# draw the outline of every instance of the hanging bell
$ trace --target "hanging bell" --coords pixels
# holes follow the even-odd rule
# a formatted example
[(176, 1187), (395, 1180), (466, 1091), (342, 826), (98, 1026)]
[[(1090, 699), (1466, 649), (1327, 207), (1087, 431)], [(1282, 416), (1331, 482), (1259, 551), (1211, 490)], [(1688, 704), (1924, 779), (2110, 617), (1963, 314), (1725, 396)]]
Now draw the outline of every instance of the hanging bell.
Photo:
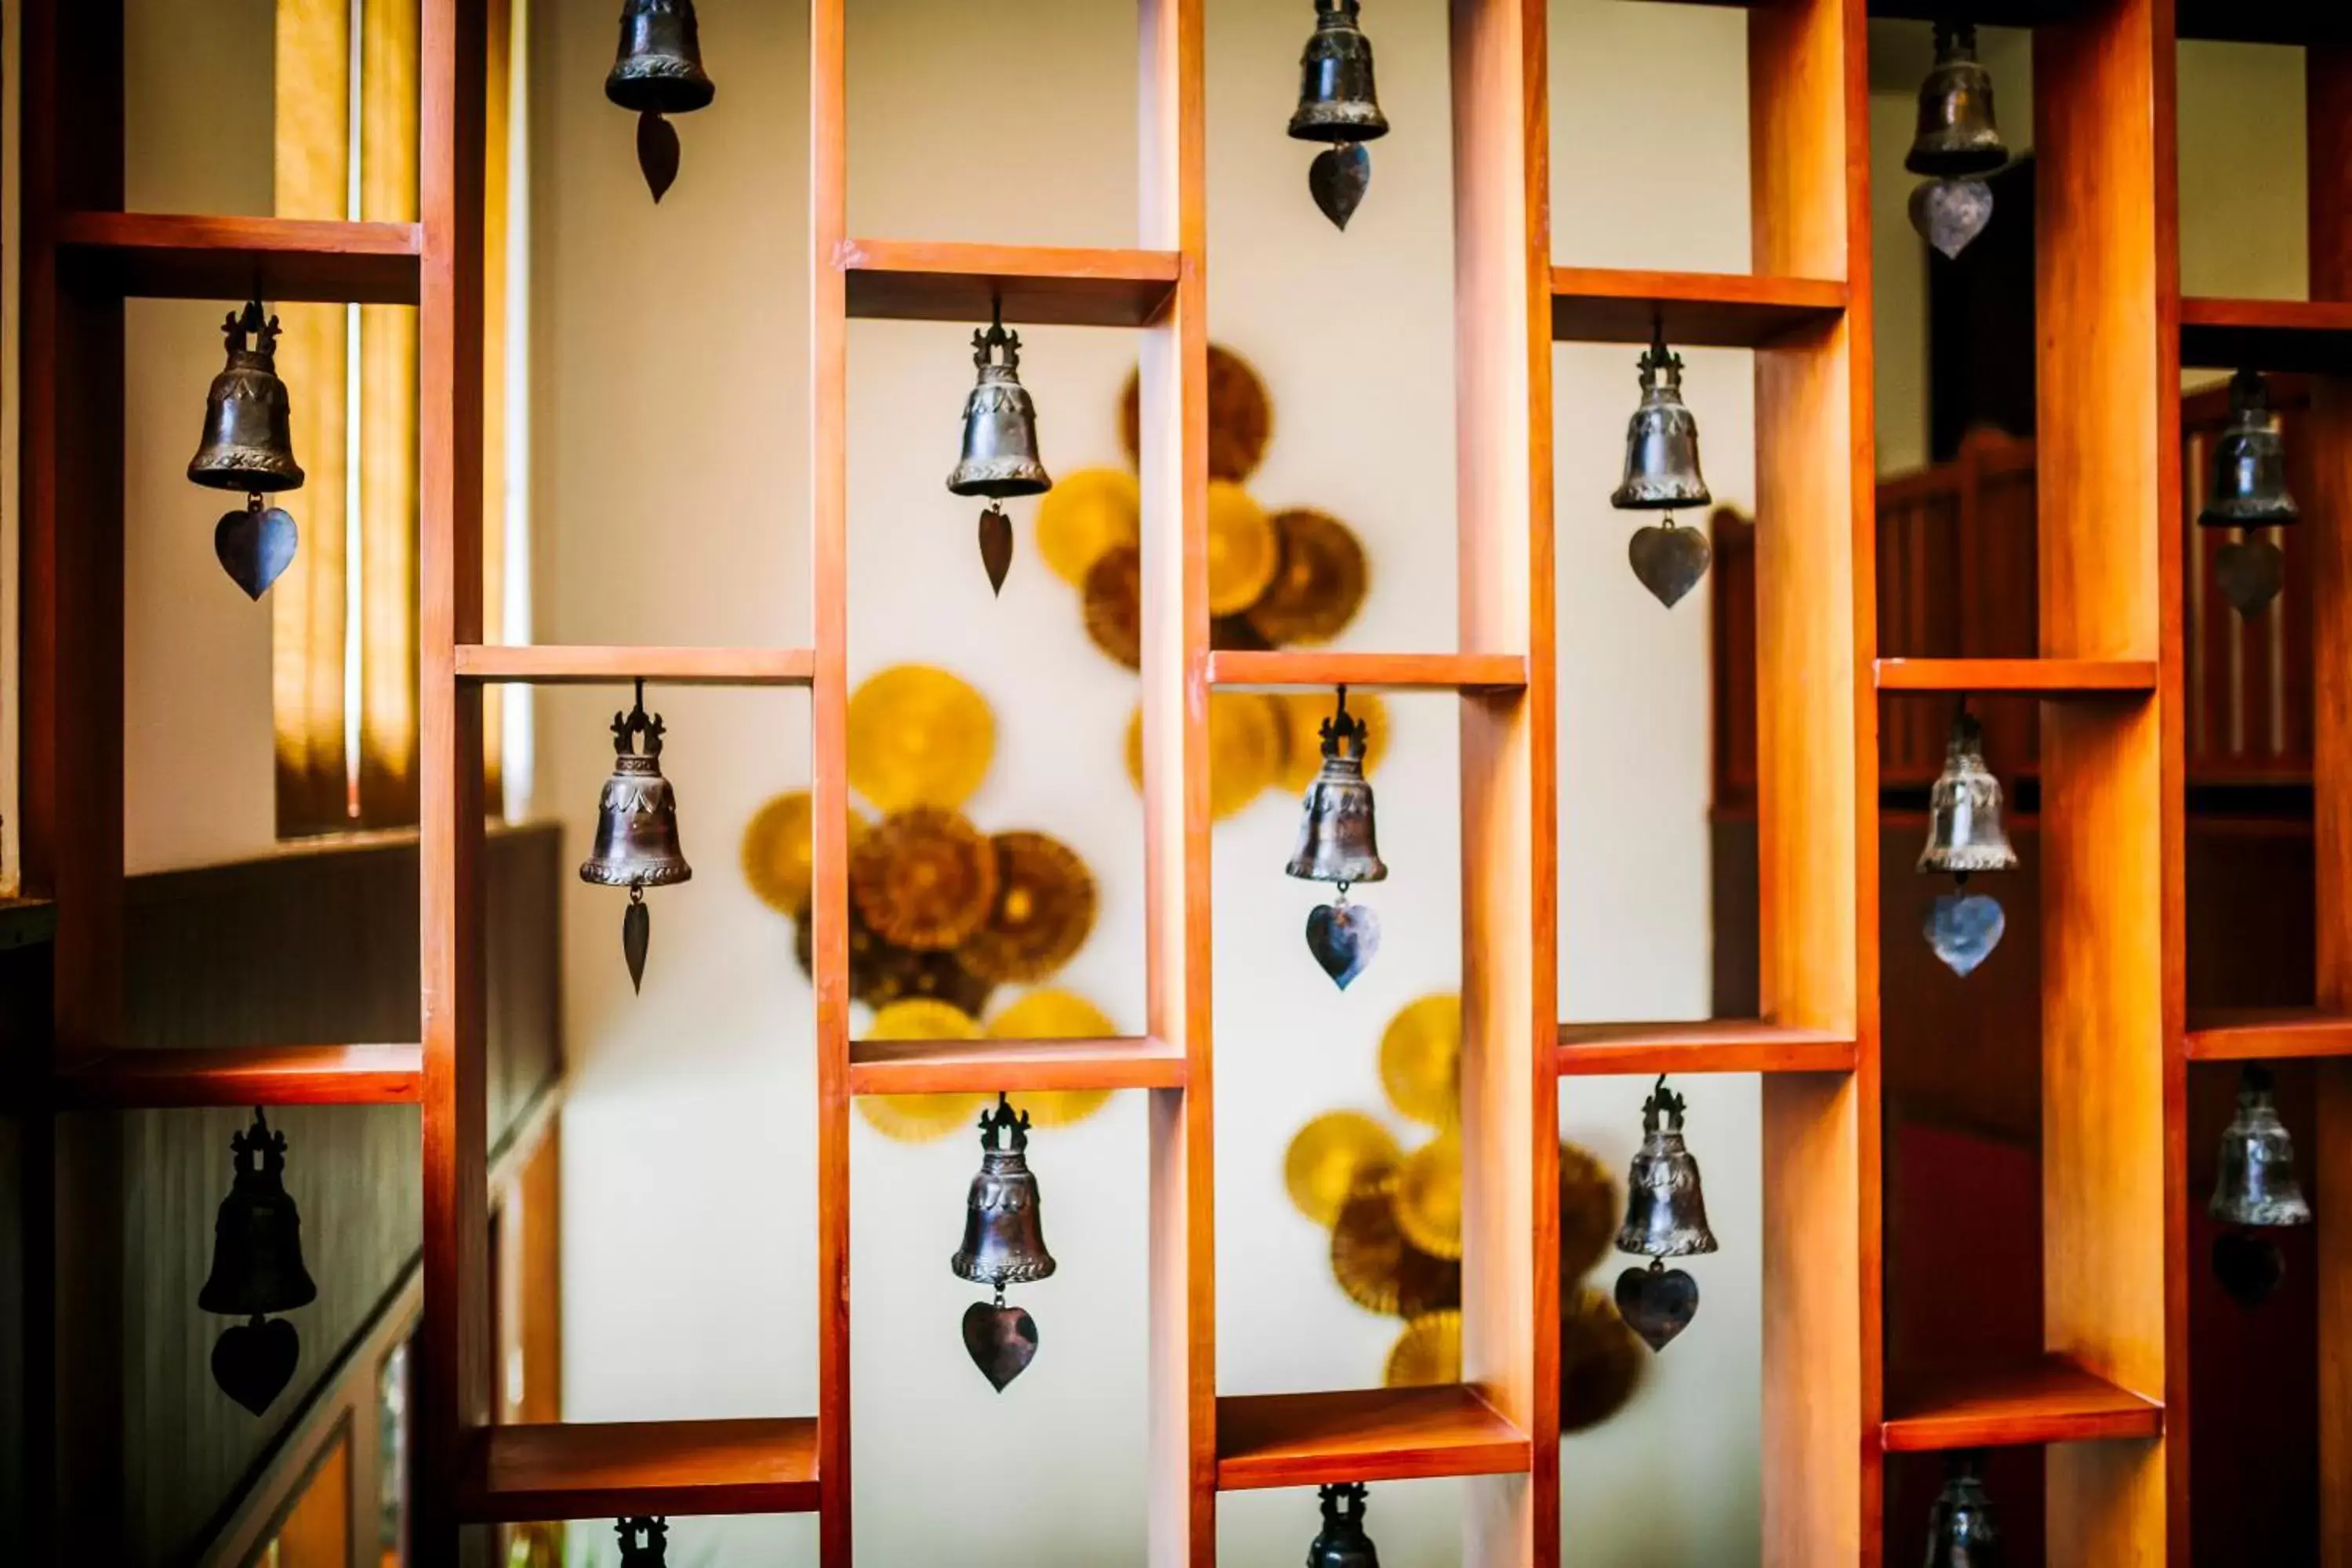
[(2231, 386), (2229, 420), (2214, 447), (2211, 488), (2198, 521), (2202, 527), (2263, 527), (2298, 521), (2300, 509), (2288, 490), (2284, 444), (2275, 417), (2269, 407), (2266, 378), (2259, 372), (2245, 369), (2233, 377)]
[(700, 53), (698, 20), (692, 0), (624, 0), (617, 56), (604, 86), (609, 101), (631, 112), (666, 115), (690, 112), (707, 107), (715, 98), (715, 87), (704, 69)]
[[(611, 726), (615, 752), (614, 771), (602, 788), (593, 854), (580, 868), (581, 879), (595, 885), (628, 888), (631, 900), (624, 920), (624, 950), (634, 987), (640, 988), (649, 941), (650, 916), (643, 900), (644, 889), (688, 881), (693, 873), (680, 848), (674, 793), (659, 766), (666, 726), (660, 715), (648, 716), (643, 705), (643, 681), (638, 682), (635, 705), (626, 714), (616, 712)], [(639, 736), (645, 741), (642, 753), (635, 748)]]
[(1365, 970), (1378, 951), (1381, 931), (1377, 914), (1370, 907), (1349, 903), (1345, 896), (1351, 884), (1384, 880), (1389, 872), (1377, 849), (1373, 792), (1362, 774), (1370, 729), (1364, 721), (1347, 713), (1344, 686), (1338, 689), (1336, 713), (1320, 725), (1322, 763), (1303, 800), (1303, 816), (1295, 851), (1285, 870), (1291, 878), (1336, 883), (1339, 896), (1309, 911), (1306, 932), (1310, 953), (1342, 991)]
[(957, 1277), (990, 1287), (993, 1301), (971, 1303), (963, 1318), (962, 1335), (969, 1356), (1000, 1393), (1032, 1363), (1040, 1342), (1036, 1323), (1028, 1310), (1006, 1303), (1005, 1288), (1048, 1279), (1057, 1268), (1043, 1239), (1038, 1186), (1024, 1159), (1031, 1120), (1025, 1112), (1016, 1113), (1002, 1092), (995, 1108), (979, 1120), (984, 1160), (969, 1190), (963, 1242), (950, 1262)]
[(1718, 1246), (1706, 1219), (1699, 1167), (1686, 1147), (1683, 1131), (1685, 1100), (1667, 1088), (1662, 1074), (1643, 1105), (1643, 1143), (1632, 1163), (1628, 1182), (1628, 1210), (1615, 1244), (1620, 1251), (1654, 1258), (1681, 1257), (1716, 1252)]
[(1309, 1548), (1306, 1568), (1379, 1568), (1377, 1549), (1363, 1529), (1369, 1489), (1359, 1482), (1321, 1486), (1319, 1492), (1323, 1526)]
[(630, 1517), (615, 1520), (615, 1531), (620, 1546), (620, 1568), (666, 1568), (667, 1519), (646, 1517)]
[[(977, 382), (966, 402), (961, 458), (946, 481), (951, 494), (1000, 500), (1044, 493), (1053, 483), (1039, 458), (1034, 405), (1018, 376), (1020, 339), (1003, 328), (1000, 306), (988, 330), (972, 334)], [(979, 541), (983, 564), (993, 591), (1000, 592), (1012, 558), (1012, 525), (1000, 507), (992, 504), (983, 510), (979, 525)]]
[(306, 477), (293, 456), (290, 431), (290, 402), (286, 385), (276, 372), (274, 352), (280, 327), (257, 299), (224, 321), (227, 363), (211, 383), (200, 449), (188, 465), (188, 479), (200, 486), (246, 494), (276, 493), (300, 488)]
[(215, 1218), (215, 1247), (210, 1276), (201, 1289), (198, 1305), (205, 1312), (238, 1317), (253, 1317), (283, 1312), (311, 1303), (319, 1293), (301, 1257), (299, 1212), (283, 1184), (287, 1139), (268, 1127), (264, 1111), (257, 1107), (251, 1127), (232, 1138), (236, 1169), (232, 1188), (220, 1205)]
[(2002, 1556), (1995, 1514), (1979, 1475), (1980, 1455), (1961, 1452), (1949, 1458), (1945, 1484), (1931, 1510), (1925, 1568), (2000, 1568)]
[(2314, 1217), (2294, 1174), (2293, 1141), (2273, 1103), (2271, 1075), (2263, 1068), (2249, 1064), (2241, 1076), (2235, 1116), (2222, 1135), (2219, 1173), (2208, 1211), (2213, 1219), (2231, 1225), (2262, 1227), (2309, 1225)]
[(1299, 100), (1287, 130), (1293, 139), (1329, 144), (1315, 158), (1309, 172), (1310, 193), (1319, 210), (1343, 232), (1370, 185), (1370, 152), (1361, 144), (1387, 134), (1390, 126), (1377, 101), (1371, 44), (1359, 25), (1360, 0), (1315, 0), (1318, 21), (1301, 58), (1302, 82)]
[(1964, 709), (1957, 714), (1948, 735), (1946, 763), (1931, 792), (1928, 835), (1915, 868), (1922, 873), (1949, 873), (1963, 879), (1970, 873), (2014, 870), (2019, 860), (2002, 825), (2002, 788), (1984, 760), (1981, 724)]
[(1685, 362), (1666, 347), (1662, 322), (1654, 323), (1653, 343), (1638, 362), (1643, 399), (1628, 424), (1623, 480), (1611, 500), (1619, 510), (1676, 510), (1708, 505), (1712, 497), (1701, 473), (1696, 421), (1683, 399), (1680, 384)]
[(1935, 25), (1936, 62), (1919, 89), (1916, 135), (1905, 163), (1911, 174), (1939, 179), (1960, 179), (1992, 173), (2006, 164), (2009, 154), (1996, 123), (1991, 75), (1977, 58), (1975, 27), (1968, 23), (1939, 22)]

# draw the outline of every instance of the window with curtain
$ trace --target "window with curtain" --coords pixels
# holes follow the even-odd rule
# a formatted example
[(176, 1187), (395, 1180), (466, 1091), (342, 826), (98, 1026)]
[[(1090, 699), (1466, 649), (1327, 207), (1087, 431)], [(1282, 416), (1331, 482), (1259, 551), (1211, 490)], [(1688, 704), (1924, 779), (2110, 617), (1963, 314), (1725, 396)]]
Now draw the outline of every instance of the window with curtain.
[[(277, 818), (281, 837), (417, 822), (418, 349), (416, 311), (409, 306), (282, 304), (278, 364), (290, 392), (298, 450), (310, 476), (301, 498), (301, 551), (272, 591)], [(276, 213), (286, 217), (411, 222), (418, 220), (418, 0), (277, 0), (275, 129)], [(485, 639), (504, 641), (509, 601), (508, 462), (511, 45), (525, 0), (492, 4), (485, 186)], [(486, 692), (487, 797), (493, 814), (501, 809), (505, 694)]]

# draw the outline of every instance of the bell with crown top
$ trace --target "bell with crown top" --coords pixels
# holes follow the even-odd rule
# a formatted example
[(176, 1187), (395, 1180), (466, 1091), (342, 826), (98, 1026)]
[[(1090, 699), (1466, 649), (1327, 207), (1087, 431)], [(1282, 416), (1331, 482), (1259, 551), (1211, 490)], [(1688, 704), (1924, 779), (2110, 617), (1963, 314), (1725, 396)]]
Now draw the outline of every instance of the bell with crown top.
[(1324, 1485), (1319, 1489), (1323, 1525), (1309, 1547), (1306, 1568), (1379, 1568), (1377, 1549), (1364, 1530), (1369, 1488), (1360, 1483)]
[(1708, 505), (1713, 499), (1701, 472), (1696, 420), (1682, 396), (1683, 360), (1667, 348), (1661, 321), (1655, 321), (1652, 343), (1638, 362), (1643, 399), (1628, 424), (1623, 477), (1611, 501), (1619, 510), (1666, 511), (1663, 523), (1639, 529), (1629, 543), (1629, 561), (1637, 578), (1664, 605), (1671, 608), (1701, 579), (1711, 563), (1711, 546), (1704, 531), (1676, 526), (1672, 511)]
[(2259, 1227), (2294, 1226), (2310, 1224), (2314, 1215), (2296, 1179), (2292, 1135), (2276, 1111), (2271, 1074), (2260, 1066), (2249, 1065), (2242, 1072), (2235, 1115), (2222, 1135), (2217, 1183), (2208, 1208), (2212, 1218), (2224, 1224)]
[(667, 1528), (667, 1519), (639, 1516), (615, 1520), (615, 1530), (620, 1550), (620, 1568), (665, 1568)]
[(657, 204), (676, 179), (680, 152), (677, 133), (666, 117), (701, 110), (713, 102), (716, 89), (702, 63), (698, 26), (693, 0), (624, 0), (617, 55), (605, 83), (605, 95), (614, 105), (639, 115), (637, 150), (641, 171)]
[(1333, 902), (1310, 910), (1307, 931), (1308, 948), (1326, 973), (1343, 991), (1369, 964), (1379, 947), (1380, 927), (1376, 912), (1368, 906), (1349, 903), (1346, 893), (1354, 883), (1383, 881), (1389, 873), (1377, 847), (1373, 793), (1362, 772), (1370, 731), (1366, 721), (1346, 710), (1346, 687), (1339, 687), (1335, 713), (1320, 724), (1322, 763), (1303, 800), (1301, 823), (1294, 853), (1285, 870), (1290, 878), (1335, 883), (1339, 892)]
[(1033, 1361), (1040, 1339), (1034, 1320), (1025, 1310), (1006, 1304), (1005, 1288), (1044, 1280), (1058, 1268), (1043, 1239), (1039, 1187), (1025, 1158), (1031, 1122), (1027, 1112), (1016, 1112), (1002, 1092), (995, 1106), (979, 1120), (983, 1160), (969, 1188), (963, 1241), (950, 1262), (957, 1277), (990, 1288), (993, 1302), (973, 1302), (965, 1314), (962, 1330), (968, 1354), (1000, 1393)]
[(961, 457), (946, 481), (951, 494), (989, 498), (979, 522), (979, 549), (993, 592), (1000, 592), (1011, 562), (1013, 541), (1011, 523), (996, 500), (1045, 493), (1053, 483), (1040, 458), (1034, 402), (1019, 379), (1020, 338), (1003, 328), (1000, 306), (988, 330), (973, 331), (973, 344), (977, 380), (966, 401)]
[(226, 363), (210, 385), (200, 447), (187, 469), (189, 480), (205, 488), (244, 493), (247, 505), (220, 517), (215, 533), (215, 556), (235, 583), (257, 601), (292, 562), (299, 540), (296, 521), (285, 509), (263, 506), (262, 496), (299, 489), (306, 478), (292, 451), (289, 394), (276, 368), (275, 349), (280, 324), (257, 299), (224, 321)]
[(197, 1300), (202, 1311), (247, 1320), (225, 1331), (213, 1351), (212, 1370), (217, 1385), (254, 1414), (261, 1415), (290, 1379), (299, 1355), (299, 1335), (291, 1322), (270, 1317), (312, 1303), (319, 1293), (301, 1256), (299, 1212), (283, 1182), (287, 1139), (268, 1127), (264, 1111), (256, 1107), (251, 1126), (231, 1139), (236, 1164), (232, 1187), (217, 1209), (213, 1266)]
[(1946, 1482), (1931, 1510), (1925, 1568), (2000, 1568), (2003, 1557), (1995, 1514), (1980, 1477), (1981, 1457), (1974, 1453), (1959, 1453), (1948, 1459)]
[(591, 856), (580, 868), (580, 878), (590, 884), (628, 889), (631, 900), (624, 919), (624, 952), (635, 989), (640, 989), (649, 943), (650, 914), (644, 901), (644, 889), (688, 881), (693, 873), (680, 848), (674, 791), (659, 767), (666, 729), (660, 714), (648, 716), (643, 705), (643, 681), (638, 681), (635, 703), (628, 713), (616, 712), (611, 726), (615, 753), (614, 768), (600, 795), (597, 826)]
[(2010, 156), (1996, 121), (1991, 74), (1977, 58), (1977, 39), (1973, 24), (1940, 21), (1935, 25), (1936, 61), (1919, 89), (1916, 138), (1905, 159), (1907, 172), (1937, 180), (1982, 176), (2006, 165)]
[(1310, 193), (1325, 216), (1343, 231), (1367, 191), (1370, 175), (1370, 153), (1362, 143), (1385, 136), (1390, 125), (1376, 98), (1372, 46), (1360, 26), (1360, 0), (1316, 0), (1317, 26), (1302, 56), (1302, 89), (1287, 133), (1294, 139), (1328, 144), (1310, 166)]
[[(2276, 417), (2269, 406), (2267, 380), (2260, 373), (2245, 369), (2231, 379), (2228, 424), (2214, 442), (2210, 490), (2198, 520), (2200, 527), (2252, 530), (2296, 523), (2301, 514), (2287, 483), (2284, 446)], [(2285, 553), (2269, 538), (2242, 538), (2224, 544), (2214, 552), (2215, 580), (2242, 619), (2256, 616), (2274, 599), (2284, 584)]]
[(1945, 766), (1930, 793), (1928, 837), (1915, 867), (1920, 873), (1951, 875), (1954, 890), (1933, 899), (1925, 919), (1925, 933), (1933, 952), (1958, 974), (1965, 977), (1989, 957), (2005, 933), (2005, 910), (1990, 894), (1967, 891), (1968, 879), (1974, 873), (2014, 870), (2019, 860), (2002, 825), (2002, 787), (1984, 759), (1981, 725), (1963, 706), (1957, 713), (1948, 736)]
[(1695, 1316), (1700, 1294), (1696, 1280), (1683, 1269), (1666, 1270), (1663, 1259), (1715, 1253), (1718, 1245), (1707, 1222), (1699, 1167), (1687, 1148), (1683, 1131), (1686, 1100), (1667, 1088), (1662, 1073), (1643, 1107), (1643, 1142), (1629, 1167), (1626, 1216), (1615, 1241), (1618, 1250), (1654, 1259), (1649, 1268), (1628, 1268), (1618, 1279), (1615, 1295), (1621, 1317), (1656, 1352), (1678, 1335)]

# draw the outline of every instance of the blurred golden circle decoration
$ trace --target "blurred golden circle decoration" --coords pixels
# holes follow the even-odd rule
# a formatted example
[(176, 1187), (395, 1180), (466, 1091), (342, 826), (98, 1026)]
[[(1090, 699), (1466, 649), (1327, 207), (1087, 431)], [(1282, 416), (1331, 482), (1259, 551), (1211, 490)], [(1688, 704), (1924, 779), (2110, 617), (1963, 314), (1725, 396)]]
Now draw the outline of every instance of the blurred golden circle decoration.
[(1270, 517), (1239, 484), (1214, 479), (1209, 484), (1207, 502), (1207, 597), (1212, 616), (1235, 616), (1252, 608), (1273, 580), (1278, 564), (1278, 543)]
[[(1335, 699), (1328, 692), (1274, 693), (1268, 700), (1276, 705), (1283, 721), (1285, 752), (1281, 777), (1277, 782), (1286, 794), (1303, 795), (1319, 771), (1321, 761), (1321, 726), (1335, 711)], [(1363, 768), (1367, 779), (1370, 778), (1382, 760), (1389, 742), (1390, 713), (1379, 693), (1352, 691), (1349, 693), (1349, 712), (1363, 719), (1369, 729)]]
[(1412, 1318), (1431, 1310), (1460, 1305), (1460, 1264), (1413, 1247), (1399, 1227), (1393, 1199), (1395, 1174), (1384, 1169), (1361, 1180), (1341, 1208), (1332, 1232), (1330, 1253), (1333, 1273), (1343, 1292), (1360, 1307), (1382, 1315)]
[(1462, 1150), (1458, 1129), (1450, 1128), (1406, 1156), (1396, 1170), (1394, 1198), (1397, 1225), (1406, 1239), (1416, 1247), (1433, 1256), (1458, 1260), (1462, 1255)]
[(1040, 498), (1035, 518), (1037, 549), (1050, 570), (1075, 588), (1084, 586), (1090, 568), (1114, 547), (1135, 547), (1140, 542), (1140, 487), (1135, 474), (1116, 468), (1096, 468), (1058, 475), (1053, 488)]
[[(1030, 991), (1001, 1011), (986, 1026), (987, 1037), (1000, 1039), (1110, 1038), (1118, 1033), (1112, 1020), (1090, 1001), (1067, 990), (1045, 988)], [(1035, 1091), (1021, 1096), (1020, 1106), (1039, 1127), (1066, 1126), (1089, 1118), (1108, 1103), (1113, 1092), (1108, 1089), (1079, 1090)]]
[[(974, 1017), (983, 1010), (995, 984), (969, 972), (953, 951), (915, 951), (886, 942), (866, 926), (853, 902), (849, 905), (848, 966), (852, 999), (877, 1008), (912, 997), (942, 1001)], [(794, 955), (804, 976), (814, 979), (813, 932), (809, 910), (805, 906), (795, 914)]]
[[(794, 915), (810, 901), (813, 875), (813, 797), (807, 790), (795, 790), (774, 796), (755, 813), (744, 830), (740, 848), (743, 875), (754, 894), (777, 912)], [(848, 838), (853, 847), (868, 824), (853, 810), (848, 820)]]
[(1400, 1009), (1384, 1029), (1379, 1051), (1380, 1075), (1389, 1102), (1398, 1114), (1442, 1130), (1457, 1124), (1460, 1115), (1460, 1068), (1463, 1028), (1460, 999), (1455, 993), (1439, 993), (1421, 997)]
[[(866, 1121), (884, 1135), (899, 1142), (924, 1142), (942, 1139), (975, 1120), (989, 1098), (976, 1093), (924, 1095), (860, 1096), (854, 1102)], [(874, 1040), (980, 1039), (982, 1028), (970, 1015), (943, 1002), (929, 999), (908, 999), (879, 1008), (863, 1037)]]
[[(1245, 359), (1219, 344), (1208, 347), (1209, 468), (1212, 479), (1236, 481), (1246, 479), (1259, 466), (1271, 437), (1273, 424), (1270, 396), (1262, 378)], [(1123, 447), (1131, 464), (1139, 464), (1139, 372), (1131, 374), (1122, 395), (1121, 426)]]
[(1383, 1385), (1393, 1388), (1453, 1384), (1461, 1381), (1462, 1318), (1458, 1309), (1442, 1309), (1412, 1318), (1389, 1353), (1383, 1374)]
[(1139, 703), (1131, 711), (1125, 733), (1124, 752), (1127, 770), (1131, 784), (1139, 795), (1143, 789), (1143, 711)]
[(994, 902), (985, 921), (957, 950), (963, 966), (983, 978), (1002, 983), (1034, 983), (1055, 972), (1080, 950), (1092, 930), (1098, 904), (1095, 881), (1082, 859), (1069, 847), (1044, 834), (1019, 830), (993, 836), (997, 878)]
[[(1213, 819), (1222, 821), (1243, 811), (1280, 777), (1286, 757), (1280, 700), (1268, 694), (1218, 691), (1211, 693), (1206, 727), (1210, 770), (1210, 810)], [(1139, 721), (1136, 729), (1139, 760), (1140, 734)], [(1135, 774), (1140, 776), (1139, 759)]]
[(957, 948), (982, 927), (994, 905), (999, 882), (996, 849), (992, 841), (955, 811), (917, 806), (894, 814), (861, 837), (850, 858), (851, 894), (866, 924), (885, 941), (899, 947), (926, 951)]
[(949, 671), (931, 666), (908, 664), (886, 668), (866, 679), (850, 697), (846, 716), (848, 783), (859, 795), (886, 814), (922, 805), (951, 810), (961, 806), (978, 788), (993, 761), (993, 717), (986, 702), (973, 688)]
[(1607, 1256), (1622, 1212), (1608, 1169), (1593, 1152), (1563, 1140), (1559, 1152), (1559, 1271), (1564, 1285), (1579, 1281)]
[(1276, 541), (1276, 567), (1259, 597), (1245, 611), (1247, 621), (1270, 644), (1318, 644), (1330, 641), (1350, 624), (1361, 607), (1368, 588), (1368, 567), (1361, 542), (1345, 524), (1327, 513), (1309, 508), (1292, 508), (1276, 513), (1271, 520)]
[(1140, 670), (1140, 602), (1139, 552), (1135, 546), (1121, 544), (1108, 549), (1088, 568), (1082, 584), (1082, 618), (1089, 637), (1101, 651), (1126, 668)]
[(1561, 1320), (1559, 1419), (1562, 1432), (1586, 1431), (1613, 1416), (1627, 1405), (1642, 1380), (1648, 1357), (1642, 1343), (1620, 1316), (1612, 1301), (1601, 1292), (1588, 1287), (1563, 1292)]
[(1393, 1134), (1377, 1120), (1356, 1110), (1334, 1110), (1311, 1120), (1292, 1138), (1285, 1155), (1285, 1183), (1294, 1205), (1307, 1218), (1326, 1227), (1335, 1225), (1349, 1194), (1366, 1179), (1393, 1167), (1402, 1153)]
[(1213, 650), (1255, 652), (1271, 650), (1275, 646), (1256, 631), (1245, 615), (1214, 617), (1211, 622), (1209, 646)]

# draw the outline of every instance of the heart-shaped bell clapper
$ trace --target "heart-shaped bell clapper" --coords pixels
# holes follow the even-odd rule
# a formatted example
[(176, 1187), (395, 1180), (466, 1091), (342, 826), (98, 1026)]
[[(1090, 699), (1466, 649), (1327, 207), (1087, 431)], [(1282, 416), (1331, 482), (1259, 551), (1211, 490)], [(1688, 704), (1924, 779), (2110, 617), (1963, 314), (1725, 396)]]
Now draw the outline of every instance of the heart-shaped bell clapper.
[(680, 163), (680, 142), (676, 130), (663, 114), (649, 110), (640, 114), (636, 140), (636, 151), (641, 172), (655, 202), (658, 205), (677, 178)]
[(634, 884), (630, 890), (631, 900), (625, 913), (623, 937), (625, 959), (635, 992), (641, 994), (643, 974), (649, 949), (650, 920), (649, 907), (645, 903), (643, 884)]
[(978, 542), (983, 565), (993, 593), (1001, 596), (1002, 585), (1007, 575), (1013, 551), (1013, 532), (1007, 515), (998, 506), (991, 505), (982, 513), (978, 527)]
[(2282, 549), (2267, 541), (2245, 540), (2223, 544), (2214, 554), (2215, 577), (2225, 596), (2242, 619), (2253, 619), (2277, 596), (2284, 585), (2285, 561)]
[(997, 1392), (1002, 1392), (1030, 1365), (1039, 1346), (1037, 1323), (1026, 1310), (1007, 1305), (1001, 1290), (992, 1302), (972, 1302), (962, 1321), (962, 1336), (969, 1355)]
[(1344, 231), (1368, 190), (1370, 174), (1370, 151), (1360, 143), (1344, 142), (1328, 147), (1314, 159), (1309, 173), (1310, 192), (1318, 207), (1338, 228)]
[(2241, 1305), (2249, 1309), (2259, 1307), (2273, 1294), (2283, 1281), (2285, 1268), (2283, 1254), (2270, 1239), (2243, 1229), (2229, 1229), (2217, 1236), (2210, 1258), (2216, 1277), (2227, 1293)]
[(1661, 525), (1647, 526), (1636, 531), (1629, 543), (1628, 557), (1633, 572), (1645, 588), (1665, 606), (1671, 608), (1705, 575), (1711, 563), (1711, 546), (1704, 531), (1679, 527), (1669, 518)]
[(1999, 945), (2005, 931), (2005, 912), (1997, 900), (1986, 894), (1956, 892), (1934, 899), (1925, 922), (1925, 934), (1933, 952), (1957, 974), (1965, 978), (1984, 962)]
[(299, 1357), (299, 1333), (290, 1321), (255, 1316), (246, 1322), (226, 1328), (216, 1342), (209, 1362), (215, 1384), (235, 1401), (257, 1416), (262, 1415), (289, 1383)]
[(1340, 884), (1335, 902), (1312, 909), (1307, 921), (1307, 941), (1312, 955), (1343, 992), (1367, 967), (1379, 950), (1381, 929), (1376, 912), (1367, 906), (1349, 904), (1346, 898), (1346, 884)]
[(294, 518), (281, 508), (264, 507), (260, 494), (250, 494), (246, 509), (225, 514), (216, 524), (215, 539), (215, 555), (224, 570), (249, 597), (257, 601), (290, 565), (298, 547), (298, 530)]
[(1667, 1270), (1661, 1260), (1654, 1259), (1647, 1268), (1629, 1268), (1621, 1274), (1615, 1288), (1615, 1301), (1622, 1319), (1656, 1352), (1679, 1335), (1693, 1321), (1699, 1303), (1699, 1288), (1691, 1275), (1680, 1268)]
[(1994, 210), (1994, 195), (1990, 185), (1980, 178), (1935, 179), (1917, 186), (1909, 201), (1909, 218), (1915, 229), (1947, 258), (1957, 258), (1988, 226)]

